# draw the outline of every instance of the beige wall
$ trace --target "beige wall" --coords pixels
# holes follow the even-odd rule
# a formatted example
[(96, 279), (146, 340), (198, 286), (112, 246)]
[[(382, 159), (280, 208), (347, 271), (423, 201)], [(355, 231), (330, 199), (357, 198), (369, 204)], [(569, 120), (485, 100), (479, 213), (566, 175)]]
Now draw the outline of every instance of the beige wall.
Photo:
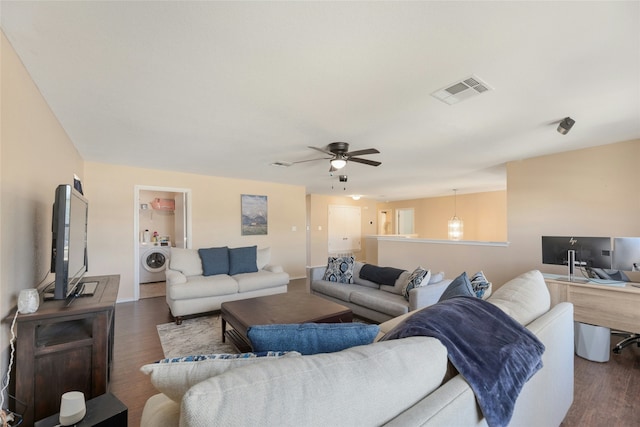
[[(377, 211), (384, 210), (394, 212), (398, 209), (407, 208), (414, 208), (415, 232), (419, 238), (432, 239), (448, 239), (448, 221), (454, 214), (454, 207), (456, 215), (464, 221), (464, 240), (485, 241), (507, 241), (507, 202), (506, 191), (496, 191), (468, 194), (458, 194), (455, 198), (451, 196), (427, 198), (381, 203), (377, 204)], [(393, 220), (390, 226), (391, 230), (395, 230), (395, 223)], [(390, 218), (395, 219), (393, 213)]]
[[(194, 249), (205, 247), (222, 246), (236, 247), (254, 245), (261, 247), (271, 247), (272, 263), (282, 265), (292, 278), (305, 278), (305, 187), (216, 177), (167, 171), (118, 166), (92, 162), (86, 162), (85, 194), (90, 203), (89, 222), (89, 275), (121, 274), (119, 300), (128, 300), (134, 297), (135, 250), (138, 246), (139, 237), (134, 231), (134, 216), (139, 213), (134, 194), (136, 185), (178, 188), (191, 190), (192, 224), (192, 245)], [(267, 195), (268, 199), (268, 236), (241, 236), (240, 222), (241, 194)]]
[[(52, 207), (56, 185), (72, 183), (74, 173), (82, 178), (84, 173), (82, 159), (44, 100), (3, 33), (1, 38), (0, 83), (1, 88), (0, 177), (0, 307), (2, 318), (8, 316), (15, 305), (20, 290), (37, 286), (42, 279), (53, 280), (53, 276), (48, 273), (50, 266), (51, 226)], [(3, 323), (0, 347), (3, 352), (0, 372), (4, 372), (10, 325)]]
[(377, 229), (376, 210), (376, 202), (369, 199), (354, 200), (350, 197), (338, 196), (312, 195), (307, 195), (307, 203), (308, 211), (307, 224), (309, 229), (308, 236), (308, 243), (307, 266), (326, 265), (328, 252), (328, 209), (330, 205), (355, 206), (359, 206), (361, 210), (362, 225), (361, 232), (362, 238), (361, 245), (362, 251), (354, 253), (357, 260), (366, 260), (366, 248), (364, 236), (368, 235), (375, 234)]
[[(472, 274), (481, 269), (498, 286), (516, 275), (531, 269), (539, 269), (544, 272), (564, 274), (566, 268), (541, 264), (541, 235), (629, 236), (640, 237), (640, 186), (640, 172), (636, 164), (640, 156), (640, 140), (632, 141), (512, 162), (507, 165), (507, 175), (508, 247), (468, 245), (450, 242), (432, 243), (392, 241), (381, 241), (379, 245), (379, 264), (412, 269), (419, 265), (431, 268), (436, 271), (444, 270), (450, 279), (464, 271)], [(632, 280), (640, 281), (640, 273), (627, 273)]]

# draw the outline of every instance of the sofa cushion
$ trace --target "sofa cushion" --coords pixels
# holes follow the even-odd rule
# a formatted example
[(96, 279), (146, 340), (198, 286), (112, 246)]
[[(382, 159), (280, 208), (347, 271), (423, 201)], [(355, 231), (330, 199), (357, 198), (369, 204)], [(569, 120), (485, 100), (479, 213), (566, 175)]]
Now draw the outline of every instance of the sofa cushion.
[(398, 277), (395, 282), (394, 286), (384, 285), (380, 285), (380, 289), (382, 290), (400, 295), (402, 295), (403, 288), (405, 287), (409, 279), (411, 273), (407, 271), (403, 271)]
[(269, 264), (271, 256), (271, 251), (270, 247), (265, 247), (267, 248), (263, 248), (257, 249), (256, 260), (256, 262), (258, 270), (262, 270), (264, 268)]
[(445, 273), (441, 271), (441, 272), (436, 273), (432, 273), (430, 278), (428, 282), (428, 285), (440, 283), (443, 279), (444, 281)]
[(439, 302), (444, 301), (448, 299), (460, 296), (475, 296), (474, 292), (469, 279), (466, 272), (464, 272), (456, 278), (451, 282), (447, 288), (440, 297)]
[(533, 270), (516, 277), (509, 281), (496, 290), (487, 301), (492, 303), (497, 306), (520, 323), (526, 325), (546, 312), (550, 309), (550, 295), (542, 274), (537, 270)]
[(415, 288), (427, 285), (429, 281), (431, 275), (430, 271), (421, 267), (417, 267), (410, 275), (407, 281), (407, 284), (403, 287), (402, 294), (408, 302), (409, 299), (409, 291)]
[(246, 292), (286, 285), (289, 283), (289, 275), (285, 272), (272, 272), (264, 270), (260, 270), (253, 273), (245, 273), (234, 275), (233, 277), (238, 283), (238, 292)]
[(175, 300), (189, 299), (234, 294), (238, 292), (238, 282), (227, 275), (216, 275), (212, 276), (191, 276), (186, 284), (180, 284), (172, 285), (167, 287), (168, 295), (170, 299)]
[(252, 246), (248, 247), (229, 248), (229, 275), (244, 273), (258, 272), (257, 263), (257, 246)]
[(304, 355), (337, 352), (354, 346), (371, 344), (380, 330), (377, 325), (370, 325), (359, 323), (305, 323), (303, 324), (279, 324), (259, 325), (248, 327), (247, 334), (254, 351), (260, 352), (267, 351), (296, 351)]
[(296, 352), (268, 352), (262, 353), (222, 354), (196, 355), (177, 358), (163, 359), (158, 362), (144, 365), (139, 369), (150, 377), (151, 382), (157, 390), (163, 393), (176, 402), (180, 402), (185, 392), (192, 386), (204, 380), (232, 369), (266, 361), (275, 358), (301, 356)]
[(207, 276), (219, 274), (229, 274), (229, 249), (226, 247), (202, 248), (197, 251), (201, 259), (202, 265), (203, 275)]
[[(195, 385), (185, 393), (182, 403), (181, 425), (237, 425), (240, 419), (243, 425), (264, 425), (267, 420), (269, 425), (290, 426), (348, 426), (381, 425), (415, 404), (441, 385), (446, 372), (447, 358), (445, 347), (436, 339), (417, 337), (356, 347), (339, 352), (281, 359), (229, 371)], [(302, 398), (304, 404), (289, 405), (288, 402), (300, 402)]]
[(203, 275), (202, 262), (197, 251), (193, 249), (173, 248), (172, 246), (171, 251), (169, 265), (170, 269), (179, 271), (186, 276)]
[(339, 284), (322, 280), (317, 280), (311, 283), (311, 290), (315, 292), (319, 293), (344, 301), (350, 301), (350, 296), (352, 292), (362, 289), (369, 289), (356, 284)]
[(353, 272), (355, 260), (353, 256), (348, 256), (344, 257), (329, 257), (328, 260), (327, 267), (324, 274), (323, 279), (328, 281), (342, 283), (353, 283)]
[(408, 305), (405, 299), (400, 295), (392, 293), (374, 290), (365, 289), (353, 291), (350, 295), (350, 302), (387, 315), (395, 317), (408, 312)]

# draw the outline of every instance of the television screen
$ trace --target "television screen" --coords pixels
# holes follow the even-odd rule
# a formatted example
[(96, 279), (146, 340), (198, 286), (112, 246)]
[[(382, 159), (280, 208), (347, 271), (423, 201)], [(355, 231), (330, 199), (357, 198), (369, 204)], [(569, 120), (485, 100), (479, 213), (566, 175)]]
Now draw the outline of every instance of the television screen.
[(87, 233), (88, 203), (87, 199), (70, 185), (59, 185), (56, 190), (53, 210), (52, 227), (52, 238), (51, 271), (55, 273), (54, 299), (65, 299), (73, 294), (77, 285), (88, 269), (87, 250)]
[(542, 264), (563, 265), (568, 266), (568, 250), (575, 250), (575, 265), (592, 268), (611, 269), (611, 237), (584, 237), (562, 236), (542, 236)]

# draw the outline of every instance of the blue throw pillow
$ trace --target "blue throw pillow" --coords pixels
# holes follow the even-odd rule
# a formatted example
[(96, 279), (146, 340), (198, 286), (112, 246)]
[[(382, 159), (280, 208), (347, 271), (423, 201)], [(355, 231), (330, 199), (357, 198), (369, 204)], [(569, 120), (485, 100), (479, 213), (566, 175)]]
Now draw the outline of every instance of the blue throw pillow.
[(296, 351), (304, 355), (335, 352), (355, 346), (371, 344), (379, 332), (379, 325), (369, 325), (358, 323), (305, 323), (303, 324), (277, 324), (252, 326), (246, 331), (254, 352), (271, 351)]
[(223, 247), (209, 248), (203, 249), (199, 249), (198, 252), (202, 262), (203, 274), (204, 276), (208, 276), (220, 274), (229, 274), (229, 252), (228, 247)]
[(439, 302), (452, 298), (460, 296), (470, 296), (474, 297), (476, 296), (466, 272), (464, 272), (452, 281), (447, 288), (440, 297)]
[(257, 246), (247, 247), (233, 248), (229, 249), (229, 260), (230, 264), (229, 269), (229, 275), (233, 275), (243, 273), (250, 273), (258, 271), (257, 264)]

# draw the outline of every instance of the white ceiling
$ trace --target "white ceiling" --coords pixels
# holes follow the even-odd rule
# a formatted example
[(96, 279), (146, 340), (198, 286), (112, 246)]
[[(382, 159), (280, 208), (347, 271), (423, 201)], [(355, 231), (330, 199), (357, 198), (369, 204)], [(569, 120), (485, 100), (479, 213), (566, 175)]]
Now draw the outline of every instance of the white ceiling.
[[(84, 160), (220, 176), (304, 185), (308, 193), (342, 195), (360, 194), (379, 200), (397, 200), (463, 193), (506, 189), (505, 162), (552, 153), (640, 138), (640, 1), (497, 2), (284, 2), (88, 1), (0, 1), (1, 27)], [(378, 168), (349, 162), (343, 173), (349, 176), (346, 186), (328, 173), (328, 160), (297, 164), (287, 168), (270, 166), (275, 161), (294, 162), (323, 156), (307, 146), (323, 147), (334, 141), (349, 141), (352, 151), (374, 147), (382, 153), (364, 157), (383, 162)], [(429, 95), (472, 74), (481, 77), (493, 90), (451, 106)], [(568, 115), (577, 121), (569, 135), (556, 133), (557, 122)]]

